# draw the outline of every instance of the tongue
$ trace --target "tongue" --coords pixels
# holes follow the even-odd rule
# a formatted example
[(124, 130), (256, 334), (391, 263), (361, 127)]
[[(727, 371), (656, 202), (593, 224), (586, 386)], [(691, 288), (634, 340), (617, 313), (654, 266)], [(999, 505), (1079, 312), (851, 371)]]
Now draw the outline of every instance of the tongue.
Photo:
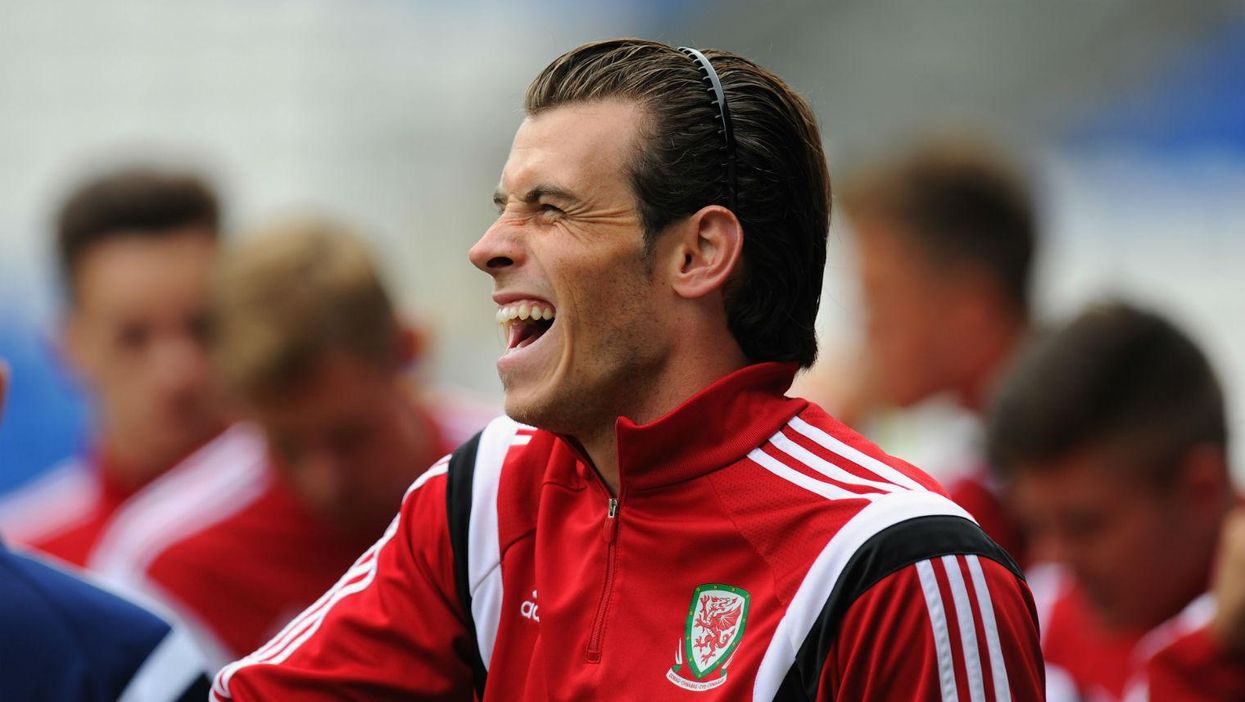
[(508, 336), (508, 344), (509, 348), (514, 349), (522, 348), (528, 346), (540, 337), (544, 332), (546, 328), (540, 324), (524, 321), (518, 321), (509, 325)]
[(511, 349), (518, 348), (524, 339), (525, 333), (522, 325), (516, 322), (506, 326), (507, 336), (507, 347)]

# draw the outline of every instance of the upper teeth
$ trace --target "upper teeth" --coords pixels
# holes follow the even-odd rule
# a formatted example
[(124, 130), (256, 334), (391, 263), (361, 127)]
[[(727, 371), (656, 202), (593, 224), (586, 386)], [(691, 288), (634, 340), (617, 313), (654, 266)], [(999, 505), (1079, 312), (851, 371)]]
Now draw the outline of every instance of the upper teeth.
[(504, 324), (519, 320), (552, 320), (555, 315), (554, 309), (537, 303), (522, 302), (515, 305), (511, 305), (499, 308), (496, 317), (499, 324)]

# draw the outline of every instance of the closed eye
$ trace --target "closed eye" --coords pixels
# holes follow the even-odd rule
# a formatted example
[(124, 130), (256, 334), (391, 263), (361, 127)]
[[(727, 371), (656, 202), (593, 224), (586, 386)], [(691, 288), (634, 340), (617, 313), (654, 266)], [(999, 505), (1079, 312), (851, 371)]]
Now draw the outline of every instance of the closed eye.
[(565, 211), (556, 205), (549, 203), (537, 203), (537, 214), (539, 221), (549, 224), (559, 221), (565, 216)]

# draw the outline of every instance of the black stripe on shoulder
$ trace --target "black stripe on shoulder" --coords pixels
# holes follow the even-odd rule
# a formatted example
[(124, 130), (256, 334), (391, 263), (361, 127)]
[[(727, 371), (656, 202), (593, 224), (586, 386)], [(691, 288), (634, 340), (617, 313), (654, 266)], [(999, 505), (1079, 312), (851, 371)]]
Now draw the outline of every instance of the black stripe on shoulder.
[(473, 482), (479, 443), (483, 432), (479, 432), (452, 453), (447, 468), (447, 517), (454, 567), (457, 593), (470, 640), (474, 683), (478, 694), (482, 697), (486, 676), (486, 672), (480, 653), (472, 614), (469, 566), (469, 544), (470, 522), (473, 499)]
[(1011, 556), (970, 520), (958, 516), (932, 515), (909, 519), (882, 530), (869, 539), (852, 555), (827, 600), (818, 618), (797, 654), (795, 664), (786, 676), (776, 699), (789, 700), (816, 699), (823, 666), (840, 624), (848, 609), (858, 598), (884, 578), (904, 568), (924, 560), (949, 555), (975, 555), (993, 560), (1023, 579), (1022, 571)]

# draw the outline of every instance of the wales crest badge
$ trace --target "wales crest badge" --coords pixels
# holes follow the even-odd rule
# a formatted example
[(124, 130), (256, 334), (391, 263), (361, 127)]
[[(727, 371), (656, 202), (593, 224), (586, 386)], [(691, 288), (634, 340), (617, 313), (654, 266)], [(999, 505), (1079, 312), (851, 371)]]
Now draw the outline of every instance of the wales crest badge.
[(750, 595), (744, 589), (722, 584), (705, 584), (697, 587), (692, 595), (683, 636), (676, 651), (674, 665), (667, 673), (667, 680), (679, 687), (694, 691), (706, 691), (724, 684), (727, 677), (727, 667), (744, 634), (749, 611)]

